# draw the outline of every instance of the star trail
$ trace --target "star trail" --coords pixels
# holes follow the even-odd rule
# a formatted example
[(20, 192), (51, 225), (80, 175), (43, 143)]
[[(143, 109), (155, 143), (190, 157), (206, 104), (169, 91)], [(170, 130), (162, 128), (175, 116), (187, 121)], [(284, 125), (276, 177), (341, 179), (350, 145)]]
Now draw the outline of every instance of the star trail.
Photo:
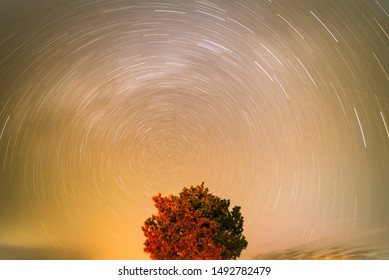
[[(143, 250), (144, 237), (140, 226), (155, 211), (151, 197), (160, 192), (164, 195), (178, 194), (182, 188), (204, 182), (213, 194), (231, 199), (231, 205), (240, 205), (245, 221), (244, 232), (249, 245), (240, 258), (248, 259), (267, 253), (310, 244), (325, 239), (335, 240), (339, 246), (357, 238), (360, 244), (371, 244), (372, 233), (389, 237), (389, 58), (389, 2), (384, 0), (331, 0), (325, 1), (291, 0), (226, 1), (216, 0), (181, 1), (89, 0), (2, 0), (0, 8), (0, 258), (117, 259), (148, 259)], [(388, 237), (377, 239), (378, 245), (389, 250)]]

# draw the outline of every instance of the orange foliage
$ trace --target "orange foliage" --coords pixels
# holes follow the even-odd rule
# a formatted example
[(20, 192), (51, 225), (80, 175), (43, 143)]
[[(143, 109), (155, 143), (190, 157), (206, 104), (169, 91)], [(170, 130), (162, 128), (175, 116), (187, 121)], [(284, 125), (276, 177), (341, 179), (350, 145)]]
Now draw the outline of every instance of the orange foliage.
[(160, 193), (152, 198), (159, 213), (146, 220), (142, 229), (146, 237), (145, 246), (144, 250), (148, 253), (152, 259), (184, 259), (194, 260), (199, 259), (203, 260), (212, 259), (236, 259), (242, 250), (247, 247), (247, 242), (245, 238), (242, 234), (243, 230), (243, 218), (240, 213), (240, 207), (235, 206), (231, 212), (229, 208), (230, 201), (222, 199), (209, 193), (203, 182), (200, 186), (186, 188), (177, 196), (171, 195), (167, 197), (162, 197)]

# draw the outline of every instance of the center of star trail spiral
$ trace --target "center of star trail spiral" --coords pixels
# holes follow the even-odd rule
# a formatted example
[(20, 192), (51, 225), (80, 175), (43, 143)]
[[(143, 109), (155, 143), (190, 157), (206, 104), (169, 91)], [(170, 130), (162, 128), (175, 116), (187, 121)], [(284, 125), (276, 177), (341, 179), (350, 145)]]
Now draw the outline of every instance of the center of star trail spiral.
[(247, 1), (192, 1), (74, 0), (66, 1), (1, 1), (0, 10), (0, 248), (6, 248), (0, 258), (12, 258), (13, 252), (34, 246), (43, 255), (53, 251), (56, 258), (131, 259), (148, 258), (143, 252), (142, 222), (154, 211), (152, 197), (160, 192), (164, 195), (176, 194), (183, 188), (204, 182), (215, 195), (231, 199), (231, 204), (241, 206), (249, 245), (241, 258), (251, 258), (265, 252), (303, 245), (322, 238), (334, 237), (343, 242), (388, 227), (389, 110), (387, 46), (388, 38), (388, 4), (384, 1)]

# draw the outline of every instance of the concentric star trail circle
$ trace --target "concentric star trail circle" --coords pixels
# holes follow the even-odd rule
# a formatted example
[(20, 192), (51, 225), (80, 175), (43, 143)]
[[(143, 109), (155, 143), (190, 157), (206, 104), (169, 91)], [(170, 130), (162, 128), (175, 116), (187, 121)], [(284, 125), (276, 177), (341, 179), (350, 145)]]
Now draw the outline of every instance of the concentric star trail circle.
[(384, 1), (239, 0), (235, 1), (203, 0), (194, 1), (74, 0), (67, 1), (23, 0), (11, 1), (5, 0), (0, 6), (0, 258), (34, 258), (31, 253), (42, 258), (143, 259), (148, 257), (143, 251), (142, 222), (155, 211), (151, 197), (160, 192), (164, 195), (177, 194), (182, 188), (205, 182), (212, 193), (231, 200), (231, 204), (241, 206), (249, 245), (241, 258), (251, 258), (267, 252), (285, 249), (332, 237), (341, 243), (388, 229), (389, 161), (388, 4)]

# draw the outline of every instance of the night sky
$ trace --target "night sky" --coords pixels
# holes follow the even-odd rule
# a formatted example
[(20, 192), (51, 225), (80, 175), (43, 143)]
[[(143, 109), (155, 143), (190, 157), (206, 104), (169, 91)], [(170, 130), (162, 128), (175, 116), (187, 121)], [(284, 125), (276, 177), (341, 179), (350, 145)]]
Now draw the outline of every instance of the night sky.
[(367, 243), (371, 232), (389, 232), (389, 2), (385, 0), (230, 0), (168, 1), (98, 0), (0, 0), (0, 258), (149, 259), (143, 251), (142, 223), (155, 211), (151, 197), (160, 192), (164, 195), (178, 194), (183, 187), (205, 183), (212, 194), (231, 199), (232, 206), (239, 205), (245, 220), (244, 232), (249, 245), (240, 258), (249, 259), (260, 254), (305, 245), (328, 237), (342, 245), (357, 236), (365, 236)]

